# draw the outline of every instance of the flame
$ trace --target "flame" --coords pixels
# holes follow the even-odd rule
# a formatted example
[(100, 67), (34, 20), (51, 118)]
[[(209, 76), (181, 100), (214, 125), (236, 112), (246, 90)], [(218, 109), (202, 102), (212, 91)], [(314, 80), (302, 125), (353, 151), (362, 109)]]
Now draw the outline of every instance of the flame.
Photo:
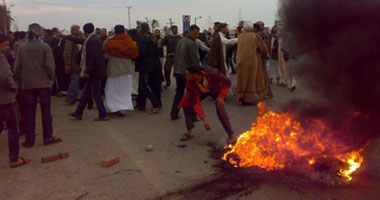
[(268, 108), (265, 103), (258, 103), (259, 109), (257, 123), (253, 123), (251, 130), (246, 132), (239, 136), (237, 142), (234, 146), (230, 145), (227, 153), (223, 156), (222, 160), (227, 161), (235, 167), (241, 167), (245, 168), (252, 167), (258, 167), (267, 171), (280, 170), (300, 163), (304, 163), (309, 166), (316, 164), (319, 159), (333, 158), (343, 163), (339, 169), (337, 169), (336, 175), (341, 177), (348, 181), (352, 181), (352, 174), (360, 167), (364, 160), (360, 154), (362, 150), (354, 151), (348, 151), (349, 148), (334, 138), (331, 130), (324, 124), (322, 120), (316, 119), (312, 120), (307, 128), (301, 127), (301, 124), (289, 113), (276, 113)]

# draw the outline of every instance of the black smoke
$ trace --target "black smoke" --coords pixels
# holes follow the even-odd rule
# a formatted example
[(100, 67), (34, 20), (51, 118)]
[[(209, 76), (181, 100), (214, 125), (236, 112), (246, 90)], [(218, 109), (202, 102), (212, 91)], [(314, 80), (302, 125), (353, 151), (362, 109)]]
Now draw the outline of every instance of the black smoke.
[(297, 74), (307, 85), (310, 90), (319, 94), (320, 99), (316, 99), (312, 104), (301, 101), (293, 102), (292, 106), (297, 112), (298, 117), (307, 125), (308, 121), (313, 118), (323, 118), (333, 128), (339, 132), (346, 142), (353, 144), (358, 147), (363, 145), (372, 138), (380, 135), (380, 0), (281, 0), (279, 14), (284, 22), (284, 31), (291, 35), (294, 43), (297, 55), (301, 55), (302, 58), (297, 68)]

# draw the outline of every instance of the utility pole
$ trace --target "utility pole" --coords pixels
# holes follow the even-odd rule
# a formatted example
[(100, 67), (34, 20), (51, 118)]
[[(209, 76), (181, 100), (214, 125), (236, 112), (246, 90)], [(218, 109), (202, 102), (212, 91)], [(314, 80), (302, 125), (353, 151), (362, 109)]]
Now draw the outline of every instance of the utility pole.
[(170, 29), (173, 25), (173, 21), (172, 18), (169, 18), (169, 23), (170, 27), (169, 27)]
[(5, 2), (5, 0), (3, 0), (4, 15), (3, 18), (4, 16), (4, 33), (6, 36), (8, 32), (7, 29), (7, 10)]
[(130, 10), (132, 7), (133, 6), (128, 6), (127, 4), (126, 8), (128, 9), (128, 25), (130, 30), (131, 28), (131, 21), (130, 14)]
[(239, 22), (238, 22), (239, 24), (242, 19), (242, 16), (241, 9), (239, 9)]

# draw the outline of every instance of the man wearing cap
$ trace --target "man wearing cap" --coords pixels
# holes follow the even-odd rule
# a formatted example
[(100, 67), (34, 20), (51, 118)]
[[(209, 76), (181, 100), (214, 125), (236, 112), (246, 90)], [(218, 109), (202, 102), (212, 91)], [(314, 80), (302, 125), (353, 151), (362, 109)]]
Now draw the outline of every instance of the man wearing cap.
[(208, 65), (217, 69), (224, 75), (226, 76), (228, 69), (226, 62), (226, 46), (229, 45), (233, 45), (237, 43), (238, 39), (236, 38), (232, 39), (228, 39), (227, 40), (226, 35), (228, 32), (228, 28), (226, 23), (220, 23), (218, 26), (218, 34), (215, 35), (210, 50), (208, 60)]
[(25, 141), (23, 144), (24, 147), (33, 147), (35, 140), (35, 129), (37, 98), (40, 103), (42, 119), (44, 144), (48, 145), (62, 142), (62, 139), (53, 137), (53, 131), (51, 109), (51, 88), (54, 81), (55, 63), (52, 50), (49, 45), (41, 41), (40, 39), (44, 32), (43, 28), (38, 24), (34, 23), (29, 26), (27, 40), (18, 50), (15, 66), (16, 78), (20, 88), (24, 90), (26, 105), (26, 134)]

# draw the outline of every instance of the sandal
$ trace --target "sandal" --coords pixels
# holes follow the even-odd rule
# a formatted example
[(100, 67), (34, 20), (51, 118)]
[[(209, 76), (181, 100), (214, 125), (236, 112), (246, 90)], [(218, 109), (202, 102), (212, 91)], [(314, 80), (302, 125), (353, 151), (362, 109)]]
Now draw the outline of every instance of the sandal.
[(150, 114), (155, 114), (160, 113), (158, 112), (162, 109), (160, 108), (153, 108), (147, 113)]
[[(30, 160), (27, 159), (22, 157), (19, 157), (19, 160), (13, 163), (11, 163), (9, 164), (10, 168), (16, 168), (20, 167), (24, 165), (26, 165), (30, 163)], [(19, 163), (20, 159), (21, 161), (23, 162)]]
[(45, 146), (59, 143), (63, 142), (64, 141), (60, 138), (58, 138), (52, 137), (51, 139), (44, 141), (44, 144)]
[(94, 121), (109, 121), (110, 119), (108, 116), (107, 117), (101, 118), (99, 117), (94, 119)]
[(68, 115), (78, 120), (82, 120), (83, 119), (82, 116), (79, 116), (74, 113), (69, 113)]
[(187, 133), (183, 135), (180, 139), (182, 141), (187, 141), (193, 138), (195, 136), (193, 134), (189, 134)]

